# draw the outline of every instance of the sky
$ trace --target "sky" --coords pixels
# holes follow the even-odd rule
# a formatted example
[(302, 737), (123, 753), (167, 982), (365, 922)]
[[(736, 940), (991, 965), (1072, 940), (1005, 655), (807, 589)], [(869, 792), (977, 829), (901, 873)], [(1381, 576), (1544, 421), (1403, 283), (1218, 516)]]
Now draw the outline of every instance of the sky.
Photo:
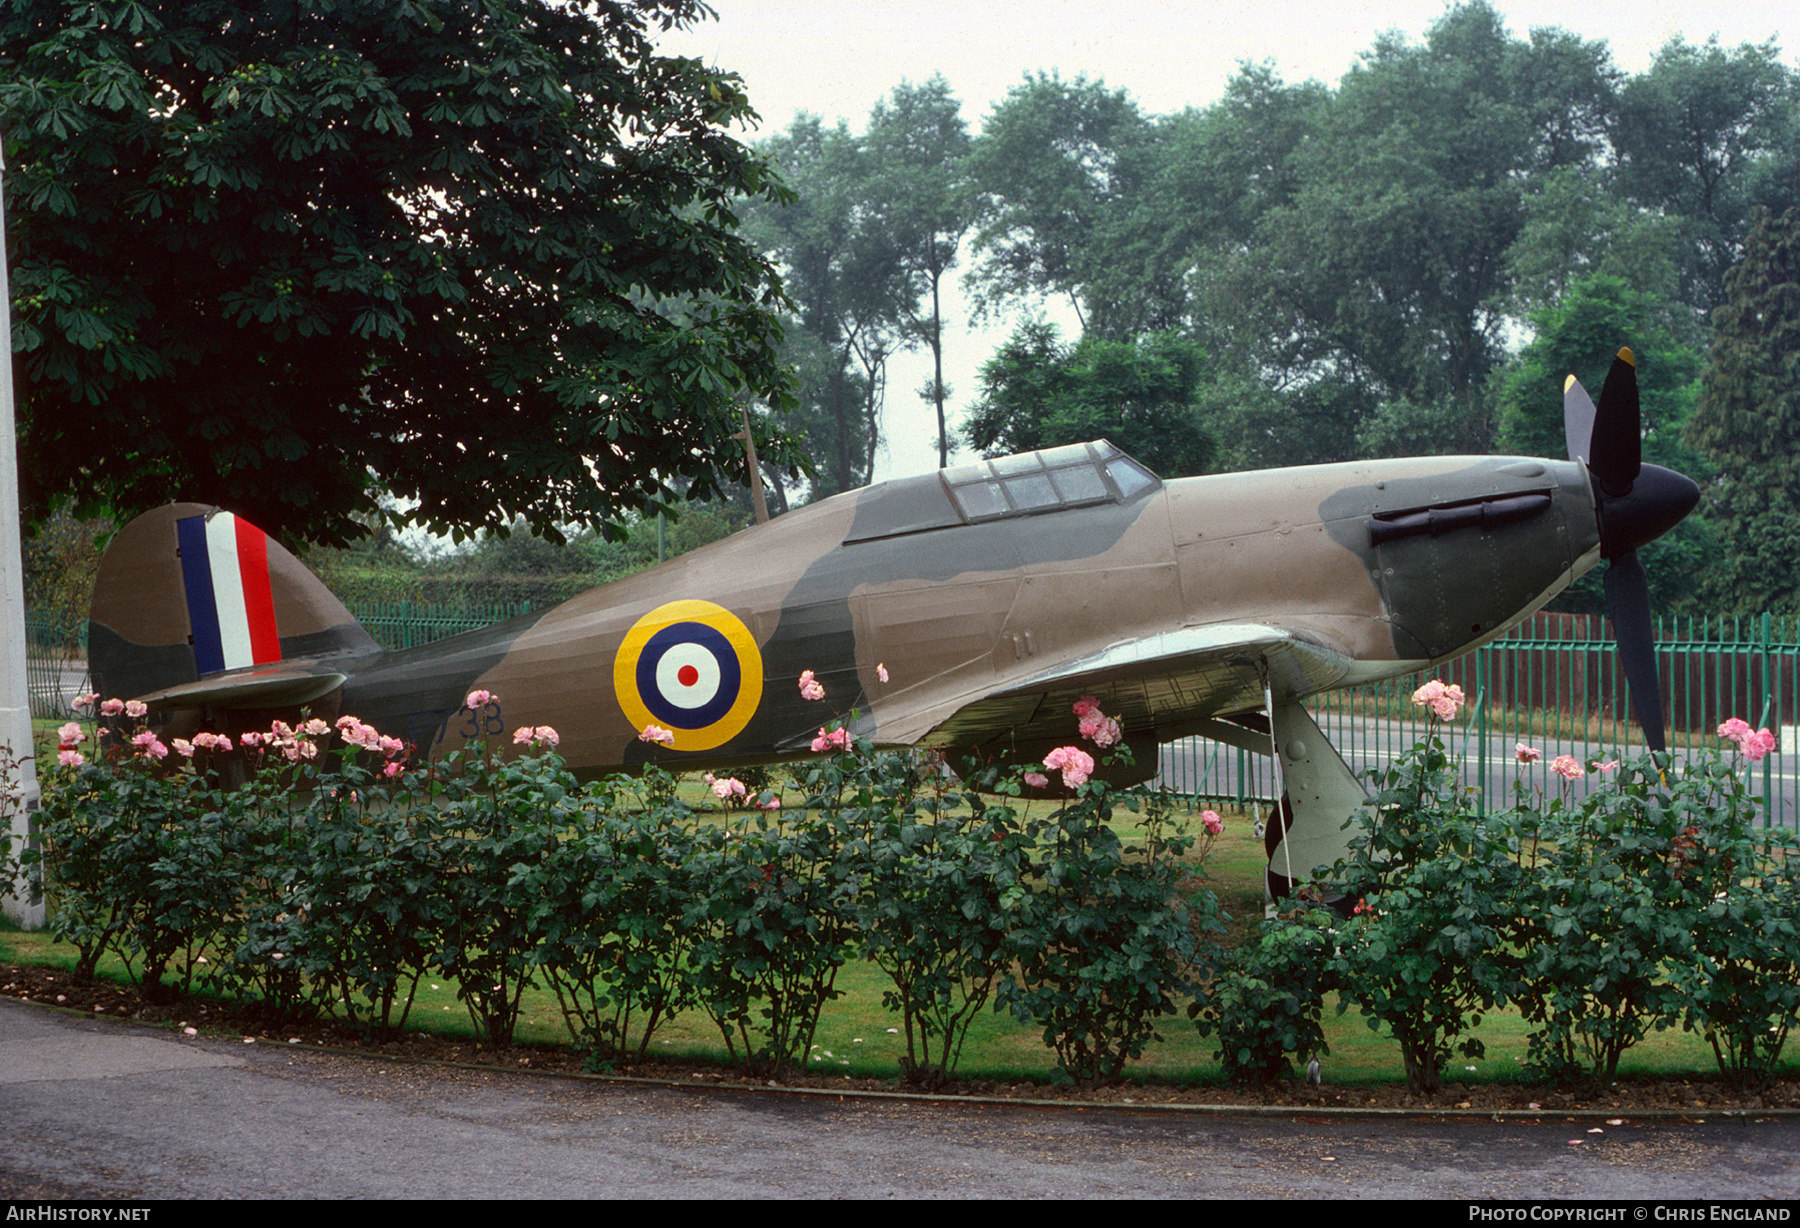
[[(1125, 90), (1146, 114), (1161, 115), (1212, 104), (1243, 62), (1270, 62), (1289, 84), (1312, 79), (1334, 86), (1383, 32), (1394, 31), (1415, 43), (1449, 7), (1440, 0), (1383, 0), (1381, 4), (1320, 0), (1202, 0), (905, 0), (710, 0), (719, 18), (659, 37), (663, 52), (695, 57), (741, 76), (763, 125), (742, 135), (753, 141), (780, 132), (802, 111), (847, 122), (860, 133), (875, 102), (903, 81), (919, 83), (941, 74), (962, 103), (971, 131), (1027, 73), (1056, 71), (1066, 79), (1085, 76)], [(1686, 0), (1493, 0), (1515, 38), (1541, 27), (1558, 27), (1609, 44), (1616, 68), (1631, 74), (1648, 69), (1657, 51), (1677, 36), (1698, 44), (1715, 35), (1727, 46), (1775, 40), (1787, 64), (1800, 66), (1800, 5), (1759, 0), (1727, 5)], [(929, 377), (929, 356), (922, 352), (890, 360), (886, 417), (888, 441), (876, 463), (876, 480), (925, 472), (936, 466), (935, 419), (914, 393)], [(953, 390), (953, 426), (977, 393), (979, 368), (1011, 330), (1012, 318), (966, 332), (967, 306), (952, 300), (947, 310), (946, 380)], [(1051, 303), (1044, 313), (1073, 334), (1073, 315)]]

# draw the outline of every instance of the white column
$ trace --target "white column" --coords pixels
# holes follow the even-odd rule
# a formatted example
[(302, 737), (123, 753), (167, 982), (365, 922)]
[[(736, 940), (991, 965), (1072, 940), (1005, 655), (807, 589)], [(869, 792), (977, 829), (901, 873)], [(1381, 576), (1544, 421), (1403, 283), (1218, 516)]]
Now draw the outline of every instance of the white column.
[[(0, 341), (5, 347), (0, 365), (0, 747), (11, 747), (14, 756), (23, 760), (9, 797), (0, 802), (10, 808), (12, 852), (15, 859), (35, 836), (35, 813), (39, 799), (27, 683), (25, 614), (22, 571), (21, 530), (15, 426), (9, 278), (4, 248), (4, 162), (0, 152)], [(44, 904), (13, 892), (14, 883), (0, 883), (6, 913), (25, 928), (41, 928), (45, 922)]]

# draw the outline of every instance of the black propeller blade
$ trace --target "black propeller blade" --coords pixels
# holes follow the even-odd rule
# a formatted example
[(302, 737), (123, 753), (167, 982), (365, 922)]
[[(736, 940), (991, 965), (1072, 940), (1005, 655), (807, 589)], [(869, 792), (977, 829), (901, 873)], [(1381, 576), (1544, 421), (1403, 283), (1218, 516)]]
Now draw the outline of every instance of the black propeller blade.
[(1622, 348), (1614, 360), (1603, 386), (1594, 421), (1587, 458), (1590, 469), (1608, 496), (1618, 497), (1629, 493), (1641, 470), (1641, 417), (1634, 358), (1629, 348)]
[(1667, 749), (1654, 643), (1647, 575), (1635, 551), (1678, 524), (1698, 504), (1699, 488), (1685, 476), (1654, 465), (1644, 466), (1641, 457), (1641, 416), (1634, 358), (1629, 348), (1618, 351), (1596, 408), (1573, 376), (1565, 384), (1565, 434), (1571, 460), (1586, 461), (1594, 480), (1602, 555), (1610, 563), (1603, 584), (1621, 662), (1646, 744), (1655, 752)]
[(1633, 705), (1642, 728), (1646, 746), (1655, 751), (1666, 750), (1665, 729), (1654, 640), (1647, 574), (1634, 550), (1612, 561), (1604, 577), (1607, 608), (1613, 622), (1615, 641)]

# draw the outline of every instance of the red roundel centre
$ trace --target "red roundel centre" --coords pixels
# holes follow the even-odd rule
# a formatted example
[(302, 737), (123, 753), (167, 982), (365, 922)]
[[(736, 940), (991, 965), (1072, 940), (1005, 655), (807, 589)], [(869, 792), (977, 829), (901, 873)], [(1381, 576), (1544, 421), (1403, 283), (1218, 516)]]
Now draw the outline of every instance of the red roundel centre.
[(682, 665), (678, 671), (677, 677), (680, 684), (685, 687), (691, 687), (699, 681), (699, 671), (692, 665)]

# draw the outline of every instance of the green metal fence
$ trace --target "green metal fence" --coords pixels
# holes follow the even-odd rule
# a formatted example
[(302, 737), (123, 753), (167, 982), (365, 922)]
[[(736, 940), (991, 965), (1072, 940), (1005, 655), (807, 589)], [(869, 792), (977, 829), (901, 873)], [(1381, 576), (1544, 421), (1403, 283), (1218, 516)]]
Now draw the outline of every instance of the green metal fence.
[[(1538, 614), (1511, 633), (1438, 670), (1320, 696), (1307, 706), (1323, 729), (1358, 773), (1394, 760), (1428, 728), (1409, 696), (1432, 675), (1463, 686), (1471, 704), (1448, 734), (1448, 745), (1462, 760), (1465, 784), (1476, 790), (1483, 806), (1508, 804), (1515, 779), (1538, 791), (1553, 792), (1548, 765), (1558, 754), (1585, 758), (1643, 749), (1608, 627), (1600, 617)], [(1659, 664), (1673, 748), (1723, 747), (1715, 728), (1733, 715), (1780, 734), (1778, 753), (1745, 769), (1772, 822), (1792, 827), (1800, 823), (1800, 789), (1796, 789), (1796, 725), (1800, 723), (1800, 627), (1793, 621), (1763, 616), (1659, 621), (1657, 631)], [(1194, 739), (1164, 751), (1162, 780), (1182, 792), (1247, 805), (1270, 801), (1277, 786), (1270, 758)], [(1514, 752), (1521, 743), (1543, 753), (1536, 765), (1520, 765)]]
[(67, 720), (71, 714), (67, 702), (86, 687), (86, 622), (71, 626), (63, 626), (27, 619), (27, 683), (30, 713), (34, 719)]
[(350, 611), (383, 648), (393, 650), (416, 647), (531, 612), (534, 606), (529, 602), (469, 606), (405, 601), (393, 602), (364, 602), (349, 605)]

